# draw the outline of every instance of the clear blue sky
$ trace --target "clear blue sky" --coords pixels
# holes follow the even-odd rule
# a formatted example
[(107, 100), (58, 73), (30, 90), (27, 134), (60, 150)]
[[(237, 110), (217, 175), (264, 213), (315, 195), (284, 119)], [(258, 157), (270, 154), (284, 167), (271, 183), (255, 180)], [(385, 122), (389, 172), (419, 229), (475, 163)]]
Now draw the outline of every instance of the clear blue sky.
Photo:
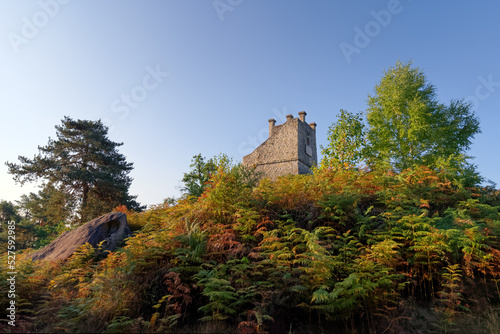
[(500, 107), (500, 3), (495, 1), (356, 1), (229, 0), (207, 1), (140, 0), (81, 1), (55, 0), (25, 1), (5, 0), (0, 3), (0, 67), (2, 146), (0, 153), (0, 199), (13, 201), (36, 188), (15, 184), (4, 163), (17, 161), (18, 154), (31, 157), (38, 152), (37, 145), (46, 145), (49, 137), (55, 138), (55, 127), (65, 115), (79, 119), (103, 119), (111, 128), (110, 139), (125, 144), (119, 149), (135, 167), (131, 174), (134, 180), (131, 190), (142, 204), (155, 204), (170, 196), (178, 196), (183, 173), (188, 171), (192, 156), (201, 153), (208, 158), (223, 152), (239, 161), (267, 136), (268, 118), (276, 118), (279, 124), (283, 122), (283, 115), (304, 110), (308, 113), (307, 120), (318, 124), (317, 139), (319, 144), (326, 145), (326, 133), (341, 108), (354, 112), (365, 111), (367, 98), (385, 70), (400, 60), (413, 60), (437, 88), (439, 100), (445, 104), (455, 97), (473, 100), (483, 133), (477, 136), (470, 152), (484, 177), (500, 183), (500, 143), (499, 139)]

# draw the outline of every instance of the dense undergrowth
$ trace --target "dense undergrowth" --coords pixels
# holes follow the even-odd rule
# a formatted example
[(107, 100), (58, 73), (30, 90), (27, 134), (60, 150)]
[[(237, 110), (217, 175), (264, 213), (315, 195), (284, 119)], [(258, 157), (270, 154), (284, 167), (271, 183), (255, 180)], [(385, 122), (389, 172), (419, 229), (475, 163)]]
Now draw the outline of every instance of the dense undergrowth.
[[(17, 299), (19, 317), (15, 329), (2, 323), (2, 330), (42, 332), (104, 332), (108, 333), (163, 332), (199, 333), (203, 332), (280, 333), (320, 332), (427, 333), (495, 333), (500, 327), (500, 239), (500, 193), (490, 188), (466, 189), (455, 184), (443, 173), (436, 173), (424, 167), (397, 173), (383, 171), (316, 170), (314, 174), (283, 177), (274, 182), (265, 179), (256, 187), (249, 187), (235, 169), (221, 168), (213, 177), (210, 186), (200, 198), (181, 201), (176, 206), (160, 205), (142, 213), (127, 212), (129, 223), (136, 230), (121, 248), (109, 254), (84, 246), (66, 262), (51, 263), (26, 260), (22, 254), (18, 256)], [(1, 287), (6, 290), (6, 268), (2, 268)], [(6, 294), (2, 293), (1, 308), (7, 308)]]

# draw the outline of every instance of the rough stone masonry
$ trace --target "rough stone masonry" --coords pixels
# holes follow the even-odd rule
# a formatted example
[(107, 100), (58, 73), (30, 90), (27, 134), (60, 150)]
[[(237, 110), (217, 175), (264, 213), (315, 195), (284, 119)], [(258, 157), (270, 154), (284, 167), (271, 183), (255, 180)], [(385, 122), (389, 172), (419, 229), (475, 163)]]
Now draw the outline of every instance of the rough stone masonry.
[(307, 114), (305, 111), (301, 111), (298, 118), (294, 118), (292, 114), (288, 115), (285, 123), (281, 125), (276, 125), (276, 119), (269, 119), (269, 138), (265, 141), (250, 154), (243, 157), (243, 163), (245, 166), (254, 167), (257, 172), (261, 172), (264, 177), (268, 177), (273, 180), (280, 176), (291, 174), (304, 174), (311, 173), (311, 167), (317, 163), (316, 134), (316, 123), (306, 123), (305, 118)]

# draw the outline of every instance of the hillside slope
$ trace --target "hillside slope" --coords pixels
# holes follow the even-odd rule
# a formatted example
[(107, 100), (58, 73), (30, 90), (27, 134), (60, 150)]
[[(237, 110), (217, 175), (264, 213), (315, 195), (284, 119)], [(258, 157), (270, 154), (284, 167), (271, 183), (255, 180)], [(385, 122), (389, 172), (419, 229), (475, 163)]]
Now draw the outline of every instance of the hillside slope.
[[(490, 188), (466, 189), (452, 183), (444, 173), (437, 173), (423, 167), (396, 174), (384, 171), (326, 170), (313, 174), (283, 177), (274, 182), (265, 179), (255, 188), (248, 186), (243, 175), (234, 169), (220, 169), (203, 195), (198, 199), (184, 200), (174, 206), (158, 206), (142, 213), (126, 212), (135, 234), (121, 248), (109, 254), (85, 245), (66, 262), (32, 262), (19, 255), (17, 289), (20, 319), (14, 331), (59, 332), (200, 332), (257, 333), (345, 332), (426, 333), (433, 332), (494, 333), (500, 324), (500, 292), (498, 285), (500, 274), (500, 193)], [(6, 258), (2, 258), (2, 286), (7, 289)], [(1, 307), (5, 309), (8, 302), (2, 293)]]

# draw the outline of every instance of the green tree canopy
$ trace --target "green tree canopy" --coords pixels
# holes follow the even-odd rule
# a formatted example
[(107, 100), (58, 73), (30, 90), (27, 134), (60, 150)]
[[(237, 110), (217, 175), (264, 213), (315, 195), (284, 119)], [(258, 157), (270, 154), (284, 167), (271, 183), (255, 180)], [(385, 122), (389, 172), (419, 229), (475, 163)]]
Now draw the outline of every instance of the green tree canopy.
[(185, 185), (181, 189), (185, 195), (190, 196), (199, 197), (204, 191), (210, 178), (211, 174), (215, 173), (217, 169), (214, 159), (207, 159), (200, 154), (193, 156), (191, 166), (190, 164), (191, 169), (188, 173), (184, 173), (182, 181)]
[(108, 129), (101, 121), (75, 120), (65, 116), (61, 125), (56, 126), (57, 134), (57, 140), (50, 139), (46, 146), (38, 147), (40, 153), (32, 159), (19, 155), (19, 164), (6, 162), (10, 174), (14, 175), (14, 180), (22, 184), (37, 180), (42, 180), (45, 186), (50, 185), (75, 200), (77, 209), (76, 214), (82, 223), (111, 210), (118, 205), (123, 204), (134, 210), (141, 210), (142, 208), (135, 200), (135, 196), (130, 196), (128, 191), (133, 179), (128, 175), (133, 168), (133, 164), (127, 162), (125, 156), (119, 153), (116, 149), (124, 143), (116, 143), (108, 139)]
[(0, 223), (11, 221), (19, 222), (20, 221), (20, 217), (18, 213), (17, 207), (11, 202), (9, 201), (1, 200), (0, 203)]
[(17, 201), (21, 214), (22, 212), (23, 219), (42, 226), (51, 226), (66, 222), (74, 211), (75, 207), (75, 201), (65, 193), (57, 189), (53, 186), (49, 184), (44, 187), (37, 193), (32, 192), (28, 195), (22, 195), (19, 201)]
[(378, 85), (376, 85), (374, 95), (370, 95), (368, 100), (367, 119), (369, 125), (368, 136), (375, 162), (384, 162), (389, 163), (397, 170), (402, 170), (409, 167), (422, 164), (432, 167), (440, 167), (445, 159), (448, 164), (457, 167), (467, 168), (465, 153), (471, 145), (471, 141), (475, 134), (480, 132), (478, 119), (474, 115), (470, 105), (462, 100), (452, 100), (449, 106), (439, 103), (436, 97), (436, 88), (428, 82), (423, 72), (418, 68), (412, 67), (412, 62), (404, 63), (398, 62), (395, 66), (386, 71)]
[[(249, 167), (244, 166), (240, 163), (234, 163), (233, 159), (224, 154), (221, 154), (209, 159), (204, 158), (201, 154), (193, 156), (190, 171), (184, 174), (182, 181), (184, 185), (181, 189), (183, 192), (184, 196), (192, 196), (197, 198), (201, 196), (208, 187), (213, 187), (214, 177), (221, 174), (230, 175), (236, 183), (240, 183), (251, 188), (257, 186), (258, 180), (262, 178), (262, 174)], [(173, 199), (167, 199), (166, 202), (174, 203)]]
[(331, 167), (336, 168), (340, 168), (359, 165), (361, 161), (366, 158), (365, 128), (363, 122), (363, 118), (362, 113), (354, 114), (341, 109), (337, 122), (331, 125), (328, 130), (328, 147), (321, 147), (323, 158), (319, 168), (326, 168)]

